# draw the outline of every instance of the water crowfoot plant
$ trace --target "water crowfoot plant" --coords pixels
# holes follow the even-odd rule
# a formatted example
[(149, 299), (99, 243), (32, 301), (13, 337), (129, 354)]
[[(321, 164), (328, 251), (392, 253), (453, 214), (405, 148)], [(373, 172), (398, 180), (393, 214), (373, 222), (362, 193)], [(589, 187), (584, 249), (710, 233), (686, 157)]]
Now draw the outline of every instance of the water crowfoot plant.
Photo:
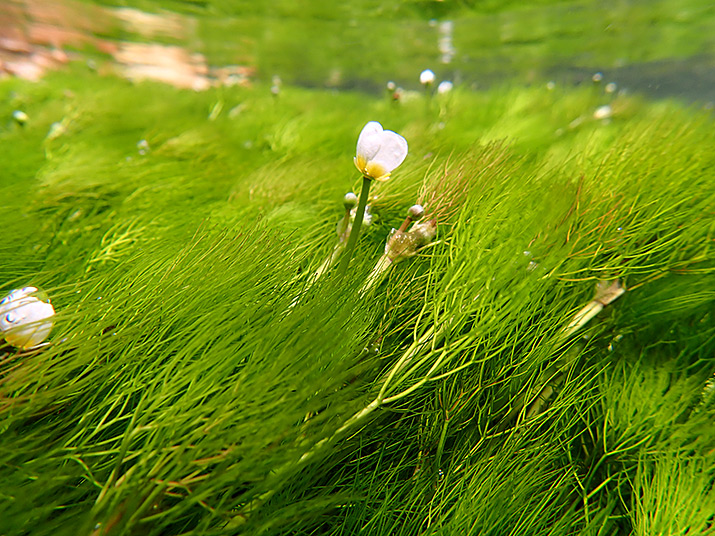
[(564, 330), (564, 337), (568, 338), (586, 324), (607, 306), (626, 292), (620, 281), (616, 280), (611, 282), (607, 281), (598, 281), (596, 288), (596, 293), (594, 299), (576, 313), (572, 321), (568, 324)]
[(356, 167), (363, 174), (363, 182), (355, 217), (346, 248), (340, 267), (340, 274), (344, 275), (347, 271), (352, 254), (355, 248), (360, 231), (372, 180), (385, 181), (390, 177), (391, 172), (403, 162), (407, 155), (408, 145), (405, 139), (395, 132), (383, 129), (380, 123), (372, 121), (365, 125), (358, 138), (356, 154), (354, 161)]
[[(5, 102), (3, 140), (5, 171), (0, 178), (0, 297), (31, 280), (44, 287), (64, 311), (51, 336), (68, 341), (37, 353), (0, 349), (0, 534), (87, 535), (120, 536), (213, 535), (486, 534), (701, 534), (712, 528), (714, 444), (712, 378), (714, 324), (712, 230), (714, 139), (712, 119), (672, 102), (651, 103), (629, 95), (618, 96), (627, 111), (608, 124), (589, 120), (569, 130), (572, 117), (590, 114), (597, 104), (584, 88), (505, 87), (452, 93), (442, 129), (426, 129), (421, 100), (403, 102), (399, 109), (364, 94), (293, 88), (275, 100), (264, 86), (223, 92), (226, 108), (242, 104), (242, 113), (206, 119), (216, 94), (191, 93), (74, 72), (35, 85), (0, 79), (0, 86), (24, 98)], [(418, 199), (427, 216), (404, 227), (436, 218), (441, 238), (424, 258), (389, 271), (390, 283), (357, 299), (363, 280), (322, 277), (287, 315), (290, 303), (337, 242), (333, 229), (343, 214), (329, 199), (340, 199), (350, 186), (331, 179), (365, 109), (399, 123), (419, 159), (367, 201), (386, 216)], [(582, 337), (564, 338), (564, 329), (592, 298), (592, 281), (628, 281), (630, 291), (646, 283), (649, 292), (622, 294), (615, 311)], [(47, 161), (41, 148), (51, 122), (61, 120), (68, 105), (79, 112)], [(353, 255), (350, 272), (369, 274), (379, 256)], [(279, 144), (271, 137), (282, 118), (310, 117), (294, 121)], [(22, 131), (9, 117), (20, 106), (31, 116)], [(149, 139), (153, 151), (137, 159), (138, 139)], [(305, 182), (295, 168), (312, 169), (317, 180)]]
[[(345, 210), (344, 216), (339, 220), (336, 229), (338, 240), (330, 254), (316, 270), (308, 277), (307, 287), (311, 286), (327, 272), (328, 272), (343, 252), (344, 251), (355, 220), (358, 198), (353, 192), (348, 192), (343, 199), (343, 203)], [(368, 226), (372, 224), (372, 216), (370, 213), (370, 207), (366, 206), (363, 216), (362, 224)], [(294, 307), (300, 300), (302, 294), (297, 296), (291, 304), (290, 308)]]
[(416, 255), (422, 249), (431, 243), (437, 233), (437, 225), (434, 219), (423, 222), (415, 223), (408, 232), (407, 228), (411, 222), (423, 218), (424, 210), (421, 205), (414, 205), (408, 210), (408, 214), (398, 230), (392, 229), (386, 242), (384, 252), (369, 275), (360, 292), (362, 294), (368, 291), (385, 275), (391, 266)]
[(416, 204), (408, 209), (408, 213), (405, 219), (398, 230), (403, 233), (406, 230), (410, 223), (420, 220), (424, 215), (424, 208), (420, 205)]
[[(582, 328), (608, 305), (623, 295), (626, 291), (619, 280), (607, 281), (597, 281), (594, 298), (577, 312), (562, 332), (563, 343)], [(561, 359), (546, 370), (542, 376), (544, 379), (537, 382), (537, 389), (536, 396), (531, 398), (525, 414), (526, 420), (532, 419), (541, 412), (564, 380), (567, 368), (572, 364), (569, 359)], [(514, 416), (521, 412), (524, 407), (524, 398), (520, 397), (510, 415)]]
[[(343, 202), (345, 209), (344, 215), (337, 224), (336, 230), (338, 238), (338, 242), (334, 247), (330, 255), (313, 274), (312, 279), (313, 282), (320, 278), (324, 273), (328, 271), (346, 247), (348, 238), (352, 229), (357, 209), (358, 199), (354, 192), (349, 192), (344, 197)], [(363, 216), (363, 224), (370, 225), (372, 219), (369, 213), (369, 207), (367, 207)]]
[(434, 72), (429, 69), (424, 69), (420, 74), (419, 78), (420, 84), (424, 87), (426, 96), (429, 98), (431, 89), (435, 81), (436, 77)]
[(420, 84), (424, 87), (425, 95), (425, 103), (427, 112), (429, 112), (432, 95), (432, 88), (434, 83), (436, 79), (435, 73), (429, 69), (424, 69), (420, 74), (419, 78)]

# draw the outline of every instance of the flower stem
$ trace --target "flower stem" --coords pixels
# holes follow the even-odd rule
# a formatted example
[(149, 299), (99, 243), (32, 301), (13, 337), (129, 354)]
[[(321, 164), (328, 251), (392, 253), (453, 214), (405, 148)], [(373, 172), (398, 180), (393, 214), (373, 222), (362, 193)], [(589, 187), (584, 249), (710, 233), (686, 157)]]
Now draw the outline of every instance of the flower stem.
[(361, 229), (371, 183), (371, 178), (363, 176), (363, 183), (357, 208), (351, 232), (340, 264), (339, 271), (340, 276), (344, 276), (347, 272), (348, 266), (357, 242), (357, 239)]

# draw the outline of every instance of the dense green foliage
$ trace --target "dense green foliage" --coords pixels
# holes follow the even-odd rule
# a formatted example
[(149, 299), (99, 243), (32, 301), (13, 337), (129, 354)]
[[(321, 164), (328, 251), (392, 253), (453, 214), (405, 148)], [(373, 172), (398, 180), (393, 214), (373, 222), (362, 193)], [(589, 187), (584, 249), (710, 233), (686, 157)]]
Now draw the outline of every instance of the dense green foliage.
[[(35, 84), (4, 79), (0, 109), (0, 292), (32, 283), (47, 290), (58, 312), (50, 346), (38, 351), (0, 350), (0, 533), (5, 534), (520, 534), (704, 534), (713, 527), (715, 461), (714, 398), (703, 391), (715, 371), (715, 267), (714, 261), (715, 137), (711, 115), (673, 102), (646, 102), (634, 96), (607, 97), (597, 88), (498, 87), (487, 92), (455, 91), (426, 100), (422, 94), (395, 104), (387, 98), (286, 87), (276, 99), (265, 87), (187, 92), (149, 83), (137, 85), (75, 69)], [(368, 120), (376, 120), (407, 138), (411, 154), (389, 181), (372, 187), (374, 223), (363, 233), (347, 279), (328, 274), (310, 286), (308, 275), (331, 253), (343, 194), (362, 182), (351, 163), (357, 135)], [(437, 242), (412, 259), (394, 266), (381, 284), (362, 296), (358, 290), (409, 206), (419, 201), (438, 222)], [(578, 310), (592, 299), (596, 280), (623, 280), (628, 292), (572, 338), (562, 332)], [(596, 121), (592, 112), (608, 101), (614, 117)], [(24, 127), (11, 119), (16, 108), (29, 114)]]

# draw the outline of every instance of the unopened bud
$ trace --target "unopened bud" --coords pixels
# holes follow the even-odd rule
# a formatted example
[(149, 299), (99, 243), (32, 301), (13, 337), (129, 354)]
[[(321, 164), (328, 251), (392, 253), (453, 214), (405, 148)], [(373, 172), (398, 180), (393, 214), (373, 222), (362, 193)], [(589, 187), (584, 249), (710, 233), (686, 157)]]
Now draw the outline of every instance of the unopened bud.
[(446, 80), (441, 82), (438, 86), (437, 90), (438, 94), (445, 94), (450, 92), (453, 88), (453, 83), (450, 81)]
[(358, 198), (355, 193), (351, 192), (348, 193), (344, 195), (344, 206), (346, 210), (350, 210), (356, 207), (358, 203)]
[(12, 115), (14, 120), (20, 125), (23, 126), (26, 124), (29, 119), (28, 115), (24, 112), (20, 110), (15, 110)]
[(430, 86), (435, 80), (435, 74), (432, 70), (428, 69), (422, 71), (419, 78), (421, 84), (425, 86)]
[(414, 225), (410, 231), (406, 232), (393, 229), (388, 238), (385, 248), (385, 255), (394, 263), (398, 262), (416, 255), (419, 249), (429, 244), (434, 238), (436, 234), (436, 220), (431, 220), (426, 222)]
[(421, 205), (417, 204), (408, 209), (408, 217), (414, 221), (421, 219), (424, 215), (424, 209)]
[(436, 220), (433, 219), (422, 223), (415, 224), (409, 232), (414, 238), (416, 244), (416, 248), (420, 248), (429, 244), (434, 238), (436, 236), (437, 228)]

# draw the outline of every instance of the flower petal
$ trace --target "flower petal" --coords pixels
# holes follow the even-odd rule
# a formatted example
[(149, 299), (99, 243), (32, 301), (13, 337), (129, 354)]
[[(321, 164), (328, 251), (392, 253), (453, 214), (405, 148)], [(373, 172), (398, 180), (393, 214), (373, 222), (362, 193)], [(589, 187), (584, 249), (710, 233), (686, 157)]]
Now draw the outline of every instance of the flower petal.
[(381, 124), (374, 121), (372, 121), (367, 123), (360, 133), (357, 144), (357, 149), (356, 153), (358, 158), (368, 162), (377, 154), (382, 140), (383, 128)]
[(408, 145), (405, 139), (398, 134), (392, 131), (383, 131), (380, 136), (380, 140), (379, 149), (372, 159), (371, 164), (379, 166), (384, 169), (385, 174), (392, 172), (397, 167), (405, 160), (408, 150)]

